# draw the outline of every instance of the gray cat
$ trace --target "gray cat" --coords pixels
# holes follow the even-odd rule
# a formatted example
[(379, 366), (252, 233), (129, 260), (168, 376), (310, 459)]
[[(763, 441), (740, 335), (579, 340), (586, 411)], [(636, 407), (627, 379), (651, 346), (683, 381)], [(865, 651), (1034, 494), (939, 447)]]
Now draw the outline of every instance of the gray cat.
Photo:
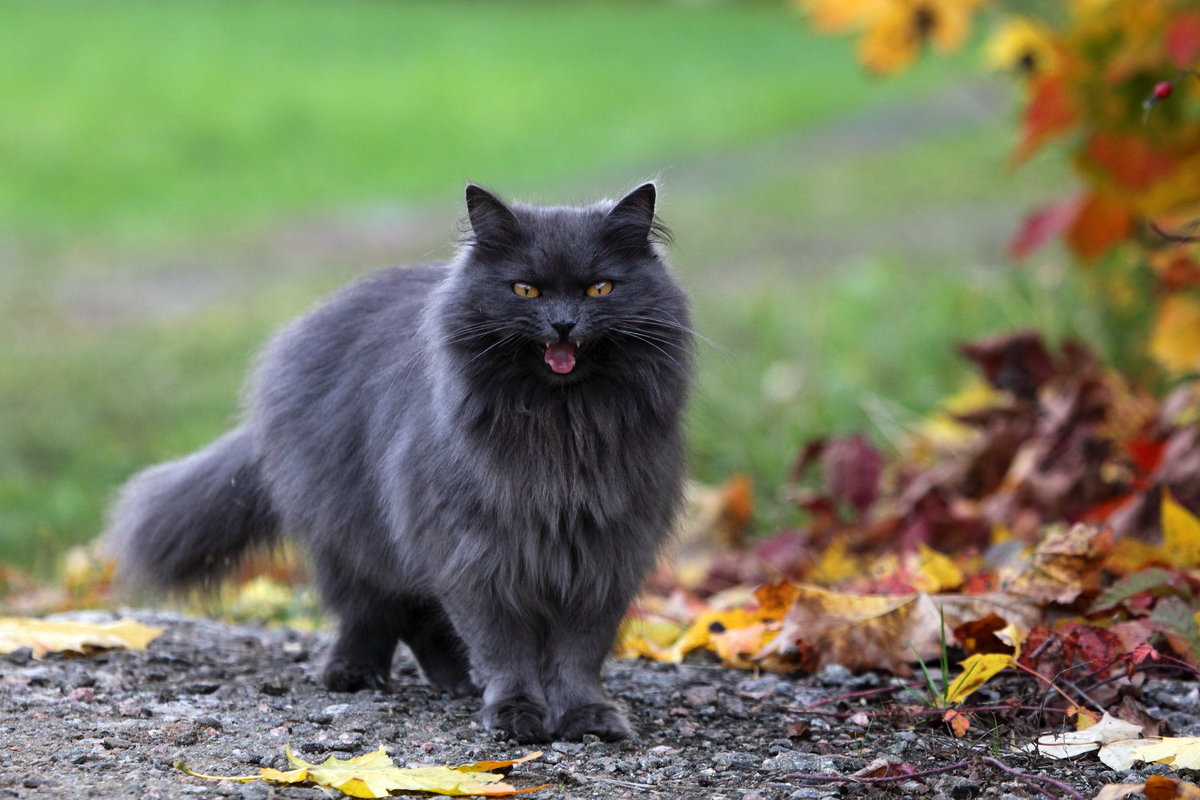
[(692, 346), (687, 298), (668, 272), (661, 251), (667, 236), (654, 216), (655, 186), (647, 183), (621, 199), (579, 208), (508, 205), (474, 184), (465, 189), (470, 232), (450, 264), (384, 270), (334, 294), (324, 305), (290, 325), (267, 346), (251, 382), (244, 422), (201, 451), (142, 472), (123, 487), (105, 538), (128, 577), (161, 589), (215, 582), (252, 545), (270, 544), (284, 531), (308, 541), (323, 601), (341, 622), (323, 677), (330, 689), (385, 688), (396, 644), (406, 643), (431, 685), (454, 694), (483, 691), (483, 723), (520, 741), (625, 737), (630, 726), (602, 691), (599, 670), (627, 606), (653, 561), (680, 504), (683, 463), (681, 416), (689, 383)]

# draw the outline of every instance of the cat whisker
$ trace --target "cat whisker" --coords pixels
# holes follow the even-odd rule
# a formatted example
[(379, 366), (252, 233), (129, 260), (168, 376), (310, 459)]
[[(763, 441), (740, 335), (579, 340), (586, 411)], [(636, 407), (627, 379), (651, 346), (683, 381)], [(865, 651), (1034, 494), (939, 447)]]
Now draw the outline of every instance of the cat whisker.
[(666, 318), (651, 314), (634, 314), (626, 316), (626, 319), (642, 322), (655, 323), (667, 328), (687, 333), (725, 355), (729, 355), (729, 350), (723, 346), (689, 326), (683, 324), (671, 315), (667, 314)]

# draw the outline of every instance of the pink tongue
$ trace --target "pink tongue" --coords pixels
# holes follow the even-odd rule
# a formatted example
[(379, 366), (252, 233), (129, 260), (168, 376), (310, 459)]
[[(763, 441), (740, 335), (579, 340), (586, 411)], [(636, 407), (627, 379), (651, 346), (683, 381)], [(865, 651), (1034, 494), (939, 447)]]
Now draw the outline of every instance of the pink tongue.
[(570, 340), (550, 343), (545, 350), (544, 359), (554, 372), (561, 374), (569, 373), (574, 369), (576, 361), (575, 359), (576, 347)]

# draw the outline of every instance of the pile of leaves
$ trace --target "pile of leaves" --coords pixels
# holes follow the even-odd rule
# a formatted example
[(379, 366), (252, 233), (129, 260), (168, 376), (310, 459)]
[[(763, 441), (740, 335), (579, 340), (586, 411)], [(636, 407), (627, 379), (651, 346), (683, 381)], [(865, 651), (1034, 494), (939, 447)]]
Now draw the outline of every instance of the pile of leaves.
[[(1048, 703), (1095, 721), (1126, 679), (1147, 665), (1193, 677), (1200, 673), (1197, 597), (1200, 582), (1200, 490), (1200, 397), (1190, 384), (1158, 402), (1100, 363), (1078, 343), (1066, 342), (1053, 352), (1039, 336), (1027, 331), (962, 346), (961, 351), (977, 368), (979, 379), (911, 432), (904, 450), (891, 460), (860, 436), (813, 441), (801, 449), (790, 492), (808, 520), (803, 526), (751, 544), (736, 541), (749, 493), (739, 480), (710, 497), (702, 535), (727, 544), (664, 565), (624, 627), (619, 646), (623, 654), (678, 662), (693, 650), (708, 650), (728, 666), (784, 672), (812, 672), (834, 662), (858, 671), (884, 670), (904, 677), (928, 662), (943, 662), (943, 683), (928, 701), (945, 708), (957, 706), (999, 671), (1017, 671), (1058, 693)], [(968, 656), (956, 681), (950, 681), (944, 667), (948, 651)]]

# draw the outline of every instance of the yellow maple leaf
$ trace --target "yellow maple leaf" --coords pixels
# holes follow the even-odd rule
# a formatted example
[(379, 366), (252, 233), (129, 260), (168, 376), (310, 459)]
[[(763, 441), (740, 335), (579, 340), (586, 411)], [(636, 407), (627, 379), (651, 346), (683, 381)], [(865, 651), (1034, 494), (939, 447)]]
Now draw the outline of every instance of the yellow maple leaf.
[(1173, 293), (1162, 301), (1150, 339), (1149, 352), (1156, 361), (1169, 372), (1176, 374), (1185, 373), (1200, 367), (1200, 304), (1194, 299)]
[(28, 646), (36, 658), (51, 652), (86, 652), (91, 649), (145, 649), (148, 643), (163, 633), (161, 629), (153, 628), (130, 619), (109, 623), (93, 624), (62, 621), (49, 621), (31, 618), (0, 618), (0, 653), (9, 653)]
[(912, 566), (914, 574), (912, 586), (920, 592), (937, 593), (952, 590), (962, 585), (964, 578), (962, 571), (949, 557), (921, 543)]
[(1164, 737), (1159, 740), (1144, 745), (1133, 750), (1132, 755), (1142, 761), (1166, 764), (1174, 769), (1200, 769), (1200, 737)]
[(1014, 624), (1010, 623), (995, 634), (1004, 643), (1014, 647), (1014, 654), (994, 653), (972, 655), (960, 663), (964, 671), (945, 689), (942, 700), (945, 705), (957, 705), (1001, 671), (1013, 665), (1020, 656), (1022, 636)]
[(1163, 550), (1173, 564), (1186, 568), (1200, 566), (1200, 520), (1189, 510), (1181, 504), (1164, 488), (1162, 492), (1161, 509), (1161, 516), (1163, 535)]
[(503, 761), (483, 761), (456, 767), (440, 766), (409, 768), (397, 768), (381, 744), (378, 750), (356, 757), (344, 760), (331, 756), (319, 764), (311, 764), (294, 755), (288, 746), (284, 752), (295, 769), (284, 771), (263, 767), (258, 775), (236, 776), (214, 776), (195, 772), (182, 762), (176, 762), (174, 766), (190, 776), (208, 780), (246, 782), (258, 780), (281, 784), (310, 783), (339, 791), (348, 796), (363, 798), (384, 798), (396, 792), (424, 792), (452, 796), (503, 796), (533, 791), (545, 786), (519, 789), (503, 782), (504, 775), (492, 771), (540, 757), (540, 750), (518, 759)]

